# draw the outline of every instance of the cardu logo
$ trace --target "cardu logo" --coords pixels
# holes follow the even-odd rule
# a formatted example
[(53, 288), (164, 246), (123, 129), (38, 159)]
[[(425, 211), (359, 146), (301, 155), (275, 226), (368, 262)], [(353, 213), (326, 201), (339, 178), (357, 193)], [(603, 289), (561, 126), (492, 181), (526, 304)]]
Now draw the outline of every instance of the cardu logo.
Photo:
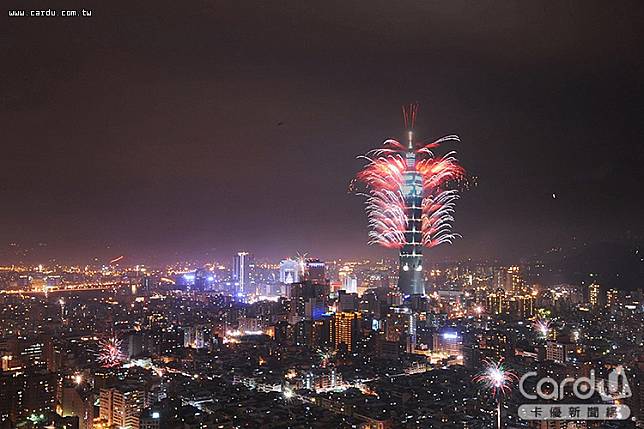
[(608, 378), (608, 385), (606, 388), (604, 379), (600, 381), (597, 386), (597, 390), (604, 401), (616, 400), (628, 398), (632, 396), (632, 392), (629, 384), (624, 372), (624, 368), (621, 365), (611, 371)]
[(624, 369), (621, 365), (610, 371), (607, 380), (602, 379), (596, 380), (595, 371), (591, 369), (589, 377), (571, 378), (565, 378), (560, 383), (551, 377), (544, 377), (538, 380), (533, 393), (526, 391), (526, 382), (539, 374), (535, 372), (529, 372), (523, 375), (519, 382), (519, 390), (524, 397), (530, 400), (537, 400), (538, 398), (549, 401), (562, 401), (565, 397), (567, 391), (571, 391), (575, 398), (582, 400), (587, 400), (597, 393), (605, 403), (595, 404), (582, 403), (578, 404), (560, 403), (526, 404), (519, 406), (519, 417), (525, 420), (626, 420), (630, 415), (630, 408), (620, 403), (620, 400), (631, 397), (632, 392)]

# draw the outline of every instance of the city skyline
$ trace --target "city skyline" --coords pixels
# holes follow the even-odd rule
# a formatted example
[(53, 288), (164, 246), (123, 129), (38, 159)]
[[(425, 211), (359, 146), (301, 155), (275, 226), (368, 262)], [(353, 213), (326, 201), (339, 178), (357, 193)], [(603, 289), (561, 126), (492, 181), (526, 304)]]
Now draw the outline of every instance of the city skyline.
[(47, 4), (9, 0), (0, 85), (0, 122), (4, 137), (0, 154), (0, 429), (644, 429), (644, 168), (644, 84), (644, 1), (390, 1), (256, 2), (143, 0), (126, 4), (72, 0)]

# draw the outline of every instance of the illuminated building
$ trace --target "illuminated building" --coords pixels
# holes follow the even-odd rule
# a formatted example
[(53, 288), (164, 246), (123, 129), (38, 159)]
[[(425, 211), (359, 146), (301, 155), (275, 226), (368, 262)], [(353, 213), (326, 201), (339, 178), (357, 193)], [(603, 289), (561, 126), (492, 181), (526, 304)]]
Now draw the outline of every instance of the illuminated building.
[(416, 169), (416, 154), (413, 148), (412, 134), (410, 130), (408, 148), (405, 157), (405, 163), (406, 167), (403, 174), (403, 184), (402, 189), (405, 206), (405, 215), (407, 219), (406, 229), (404, 233), (405, 243), (401, 248), (399, 256), (400, 260), (399, 269), (398, 288), (405, 295), (425, 295), (422, 261), (422, 212), (423, 188), (422, 177)]
[(126, 427), (133, 429), (140, 429), (139, 420), (139, 415), (150, 403), (149, 396), (142, 388), (131, 386), (120, 386), (109, 388), (100, 388), (99, 404), (100, 408), (99, 415), (100, 419), (106, 421), (109, 426)]
[(506, 290), (515, 293), (520, 292), (523, 288), (523, 281), (520, 268), (519, 266), (510, 266), (507, 271), (507, 283)]
[(285, 259), (280, 262), (279, 275), (279, 280), (281, 283), (288, 284), (296, 283), (300, 281), (300, 265), (298, 261), (291, 259)]
[(513, 353), (513, 349), (511, 349), (510, 343), (507, 335), (498, 331), (494, 331), (494, 332), (486, 334), (482, 336), (480, 345), (484, 358), (491, 359), (498, 361), (503, 358), (510, 357)]
[(56, 374), (39, 369), (34, 371), (21, 372), (13, 374), (0, 374), (0, 423), (7, 422), (13, 422), (14, 424), (32, 415), (37, 415), (46, 414), (54, 411), (54, 407), (56, 391), (58, 385)]
[(608, 289), (606, 292), (606, 306), (610, 308), (616, 307), (619, 301), (619, 293), (617, 289)]
[(250, 292), (250, 261), (251, 255), (247, 252), (239, 252), (234, 256), (232, 278), (237, 296), (243, 296)]
[(348, 293), (357, 293), (358, 289), (357, 277), (352, 274), (348, 274), (344, 276), (343, 281), (343, 289)]
[(572, 344), (563, 343), (552, 341), (548, 341), (546, 345), (546, 360), (553, 361), (557, 363), (563, 363), (568, 362), (571, 354), (574, 353), (574, 345)]
[(596, 283), (592, 283), (588, 288), (589, 288), (589, 298), (591, 306), (596, 308), (599, 304), (600, 300), (600, 285)]
[(501, 291), (497, 291), (497, 292), (489, 294), (487, 298), (487, 311), (491, 314), (499, 315), (504, 313), (506, 311), (505, 298), (505, 294)]
[(519, 295), (509, 298), (509, 309), (511, 315), (518, 319), (526, 319), (532, 317), (534, 314), (534, 297), (531, 295)]
[(464, 335), (463, 346), (463, 357), (465, 366), (471, 368), (479, 368), (482, 361), (487, 360), (499, 361), (499, 360), (510, 357), (514, 354), (514, 350), (507, 335), (499, 331), (494, 331), (476, 335)]
[(412, 353), (416, 345), (417, 327), (417, 317), (411, 309), (404, 307), (391, 307), (383, 319), (385, 335), (385, 340), (389, 342), (394, 342), (404, 344), (405, 352)]
[(308, 259), (305, 261), (305, 265), (304, 276), (305, 280), (309, 281), (313, 283), (319, 283), (321, 284), (325, 282), (325, 274), (326, 268), (325, 263), (317, 259)]
[(419, 147), (415, 144), (413, 129), (418, 106), (414, 104), (402, 108), (407, 130), (407, 145), (392, 139), (387, 140), (381, 148), (370, 151), (365, 157), (368, 162), (356, 179), (368, 187), (367, 207), (370, 229), (370, 243), (399, 250), (398, 289), (405, 295), (425, 295), (422, 263), (423, 247), (431, 248), (443, 243), (450, 243), (458, 235), (451, 233), (452, 216), (458, 195), (457, 189), (450, 189), (450, 184), (463, 176), (464, 172), (451, 153), (437, 159), (432, 151), (445, 141), (459, 141), (456, 135), (447, 136)]
[(350, 352), (355, 348), (359, 330), (359, 323), (361, 319), (361, 314), (357, 312), (342, 312), (334, 314), (333, 323), (333, 342), (336, 349), (340, 348), (343, 346)]
[(433, 351), (446, 354), (450, 356), (462, 356), (463, 350), (463, 341), (462, 336), (455, 331), (451, 330), (444, 330), (433, 335)]
[(187, 348), (202, 349), (207, 347), (208, 339), (208, 334), (205, 326), (201, 325), (196, 325), (185, 328), (184, 333), (184, 347)]

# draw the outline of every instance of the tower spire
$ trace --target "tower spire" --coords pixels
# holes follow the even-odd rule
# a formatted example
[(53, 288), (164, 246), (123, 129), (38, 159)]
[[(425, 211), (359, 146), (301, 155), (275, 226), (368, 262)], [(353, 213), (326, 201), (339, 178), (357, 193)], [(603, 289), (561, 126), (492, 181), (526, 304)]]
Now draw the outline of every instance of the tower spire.
[(416, 116), (417, 114), (419, 105), (418, 102), (414, 102), (407, 105), (403, 105), (402, 108), (404, 122), (408, 135), (408, 149), (413, 151), (413, 129), (415, 125)]

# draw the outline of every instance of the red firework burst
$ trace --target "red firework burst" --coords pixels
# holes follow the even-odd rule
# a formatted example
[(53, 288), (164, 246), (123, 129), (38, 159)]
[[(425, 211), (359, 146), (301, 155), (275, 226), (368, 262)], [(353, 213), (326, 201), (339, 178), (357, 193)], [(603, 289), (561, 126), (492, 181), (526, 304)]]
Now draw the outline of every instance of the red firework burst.
[(102, 340), (99, 344), (100, 348), (98, 358), (99, 362), (105, 367), (113, 367), (118, 365), (125, 360), (125, 356), (122, 350), (122, 341), (117, 338), (118, 337), (113, 336), (106, 340)]
[[(433, 150), (445, 142), (460, 141), (457, 135), (448, 135), (431, 143), (412, 146), (410, 133), (410, 149), (394, 139), (386, 140), (381, 148), (375, 149), (360, 157), (366, 160), (367, 164), (357, 175), (358, 181), (366, 185), (369, 190), (361, 195), (367, 196), (366, 209), (368, 214), (370, 244), (377, 244), (390, 248), (400, 248), (404, 246), (408, 220), (406, 212), (404, 174), (412, 167), (422, 180), (422, 246), (433, 247), (443, 243), (450, 243), (459, 235), (451, 232), (455, 202), (459, 198), (457, 189), (450, 189), (450, 185), (465, 175), (464, 169), (459, 165), (454, 152), (450, 152), (441, 157), (435, 157)], [(413, 107), (404, 111), (406, 125), (413, 126), (417, 108)], [(416, 161), (414, 166), (409, 166), (405, 158), (409, 153), (413, 153)]]

